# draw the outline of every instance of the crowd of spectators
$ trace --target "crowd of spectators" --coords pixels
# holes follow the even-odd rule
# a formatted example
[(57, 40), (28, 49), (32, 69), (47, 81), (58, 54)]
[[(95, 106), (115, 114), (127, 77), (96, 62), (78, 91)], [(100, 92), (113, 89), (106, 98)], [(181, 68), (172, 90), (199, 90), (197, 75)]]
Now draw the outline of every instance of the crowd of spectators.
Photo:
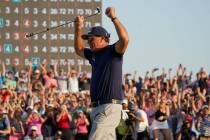
[[(83, 66), (79, 65), (74, 68), (68, 63), (67, 70), (60, 68), (58, 63), (48, 66), (46, 61), (34, 68), (30, 61), (27, 67), (18, 71), (14, 68), (6, 70), (3, 61), (0, 71), (0, 139), (18, 140), (22, 139), (47, 140), (87, 140), (91, 125), (90, 115), (91, 107), (91, 100), (89, 91), (91, 74), (86, 71), (81, 71)], [(122, 102), (123, 107), (121, 121), (119, 125), (116, 129), (117, 139), (122, 140), (150, 139), (181, 140), (210, 139), (210, 118), (209, 114), (210, 96), (210, 75), (202, 68), (194, 76), (192, 72), (188, 72), (186, 68), (180, 64), (177, 69), (175, 74), (172, 74), (172, 69), (159, 71), (156, 67), (150, 72), (148, 71), (144, 77), (138, 76), (136, 71), (134, 74), (125, 74), (122, 85), (125, 93), (125, 98)]]

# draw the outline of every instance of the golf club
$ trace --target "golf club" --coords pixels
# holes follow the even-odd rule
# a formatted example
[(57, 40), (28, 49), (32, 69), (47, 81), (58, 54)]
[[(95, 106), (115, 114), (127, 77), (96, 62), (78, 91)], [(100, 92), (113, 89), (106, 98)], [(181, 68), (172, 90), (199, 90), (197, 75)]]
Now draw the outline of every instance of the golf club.
[[(50, 27), (43, 30), (38, 31), (36, 32), (30, 33), (25, 36), (27, 38), (29, 38), (35, 35), (41, 34), (42, 33), (47, 32), (51, 30), (55, 29), (68, 24), (74, 22), (76, 22), (75, 19), (74, 20), (68, 21), (66, 23), (58, 25), (59, 26)], [(101, 10), (100, 12), (100, 8), (97, 7), (96, 9), (96, 13), (95, 13), (91, 15), (85, 16), (84, 19), (87, 19), (96, 15), (100, 14)]]

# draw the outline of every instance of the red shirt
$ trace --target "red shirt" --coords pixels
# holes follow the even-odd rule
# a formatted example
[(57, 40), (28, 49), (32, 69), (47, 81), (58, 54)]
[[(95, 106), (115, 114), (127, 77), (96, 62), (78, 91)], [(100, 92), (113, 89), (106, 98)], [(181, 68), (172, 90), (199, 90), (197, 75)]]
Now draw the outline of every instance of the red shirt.
[(67, 114), (63, 114), (65, 115), (62, 115), (58, 123), (58, 128), (70, 128), (70, 121)]

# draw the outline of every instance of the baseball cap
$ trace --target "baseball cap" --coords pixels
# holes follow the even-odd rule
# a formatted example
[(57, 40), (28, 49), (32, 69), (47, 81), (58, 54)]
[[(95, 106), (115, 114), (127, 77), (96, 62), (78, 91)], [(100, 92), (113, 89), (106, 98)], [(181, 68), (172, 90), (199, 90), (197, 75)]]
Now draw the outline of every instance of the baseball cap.
[(38, 130), (37, 127), (38, 126), (33, 126), (32, 125), (31, 130), (36, 130), (34, 131)]
[(37, 74), (41, 73), (40, 72), (39, 68), (38, 70), (37, 68), (34, 73)]
[(209, 106), (208, 105), (204, 105), (203, 104), (202, 109), (206, 109), (205, 108), (209, 109)]
[(33, 106), (27, 106), (26, 110), (30, 110), (29, 109), (33, 110)]
[(37, 113), (38, 113), (38, 111), (34, 109), (32, 112), (32, 114)]
[(127, 99), (123, 99), (122, 102), (122, 104), (128, 104), (128, 100)]
[(96, 27), (92, 27), (90, 31), (86, 34), (83, 34), (82, 37), (84, 40), (88, 40), (90, 37), (97, 36), (101, 36), (108, 37), (109, 39), (110, 35), (105, 28), (104, 28), (100, 26), (94, 26)]
[(78, 112), (76, 113), (82, 113), (84, 112), (80, 109), (76, 111)]

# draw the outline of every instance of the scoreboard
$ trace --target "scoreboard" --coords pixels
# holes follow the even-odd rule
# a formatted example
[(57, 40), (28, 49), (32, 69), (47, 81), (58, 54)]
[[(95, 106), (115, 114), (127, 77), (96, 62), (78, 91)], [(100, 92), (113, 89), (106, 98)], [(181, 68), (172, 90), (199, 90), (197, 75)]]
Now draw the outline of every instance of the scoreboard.
[[(53, 64), (57, 61), (60, 66), (64, 66), (68, 63), (73, 65), (77, 64), (81, 64), (88, 68), (89, 64), (87, 60), (82, 59), (75, 54), (74, 45), (74, 23), (68, 24), (50, 31), (27, 38), (25, 36), (30, 33), (36, 32), (48, 28), (57, 26), (61, 24), (64, 24), (69, 21), (73, 21), (77, 15), (81, 15), (86, 16), (91, 15), (95, 13), (97, 7), (101, 8), (101, 0), (1, 0), (0, 3), (0, 63), (4, 62), (7, 67), (15, 66), (18, 68), (22, 68), (28, 65), (29, 61), (32, 61), (33, 65), (36, 66), (40, 64), (46, 60), (48, 64)], [(85, 20), (84, 25), (84, 33), (88, 31), (92, 26), (101, 25), (102, 18), (100, 14), (89, 18)]]

